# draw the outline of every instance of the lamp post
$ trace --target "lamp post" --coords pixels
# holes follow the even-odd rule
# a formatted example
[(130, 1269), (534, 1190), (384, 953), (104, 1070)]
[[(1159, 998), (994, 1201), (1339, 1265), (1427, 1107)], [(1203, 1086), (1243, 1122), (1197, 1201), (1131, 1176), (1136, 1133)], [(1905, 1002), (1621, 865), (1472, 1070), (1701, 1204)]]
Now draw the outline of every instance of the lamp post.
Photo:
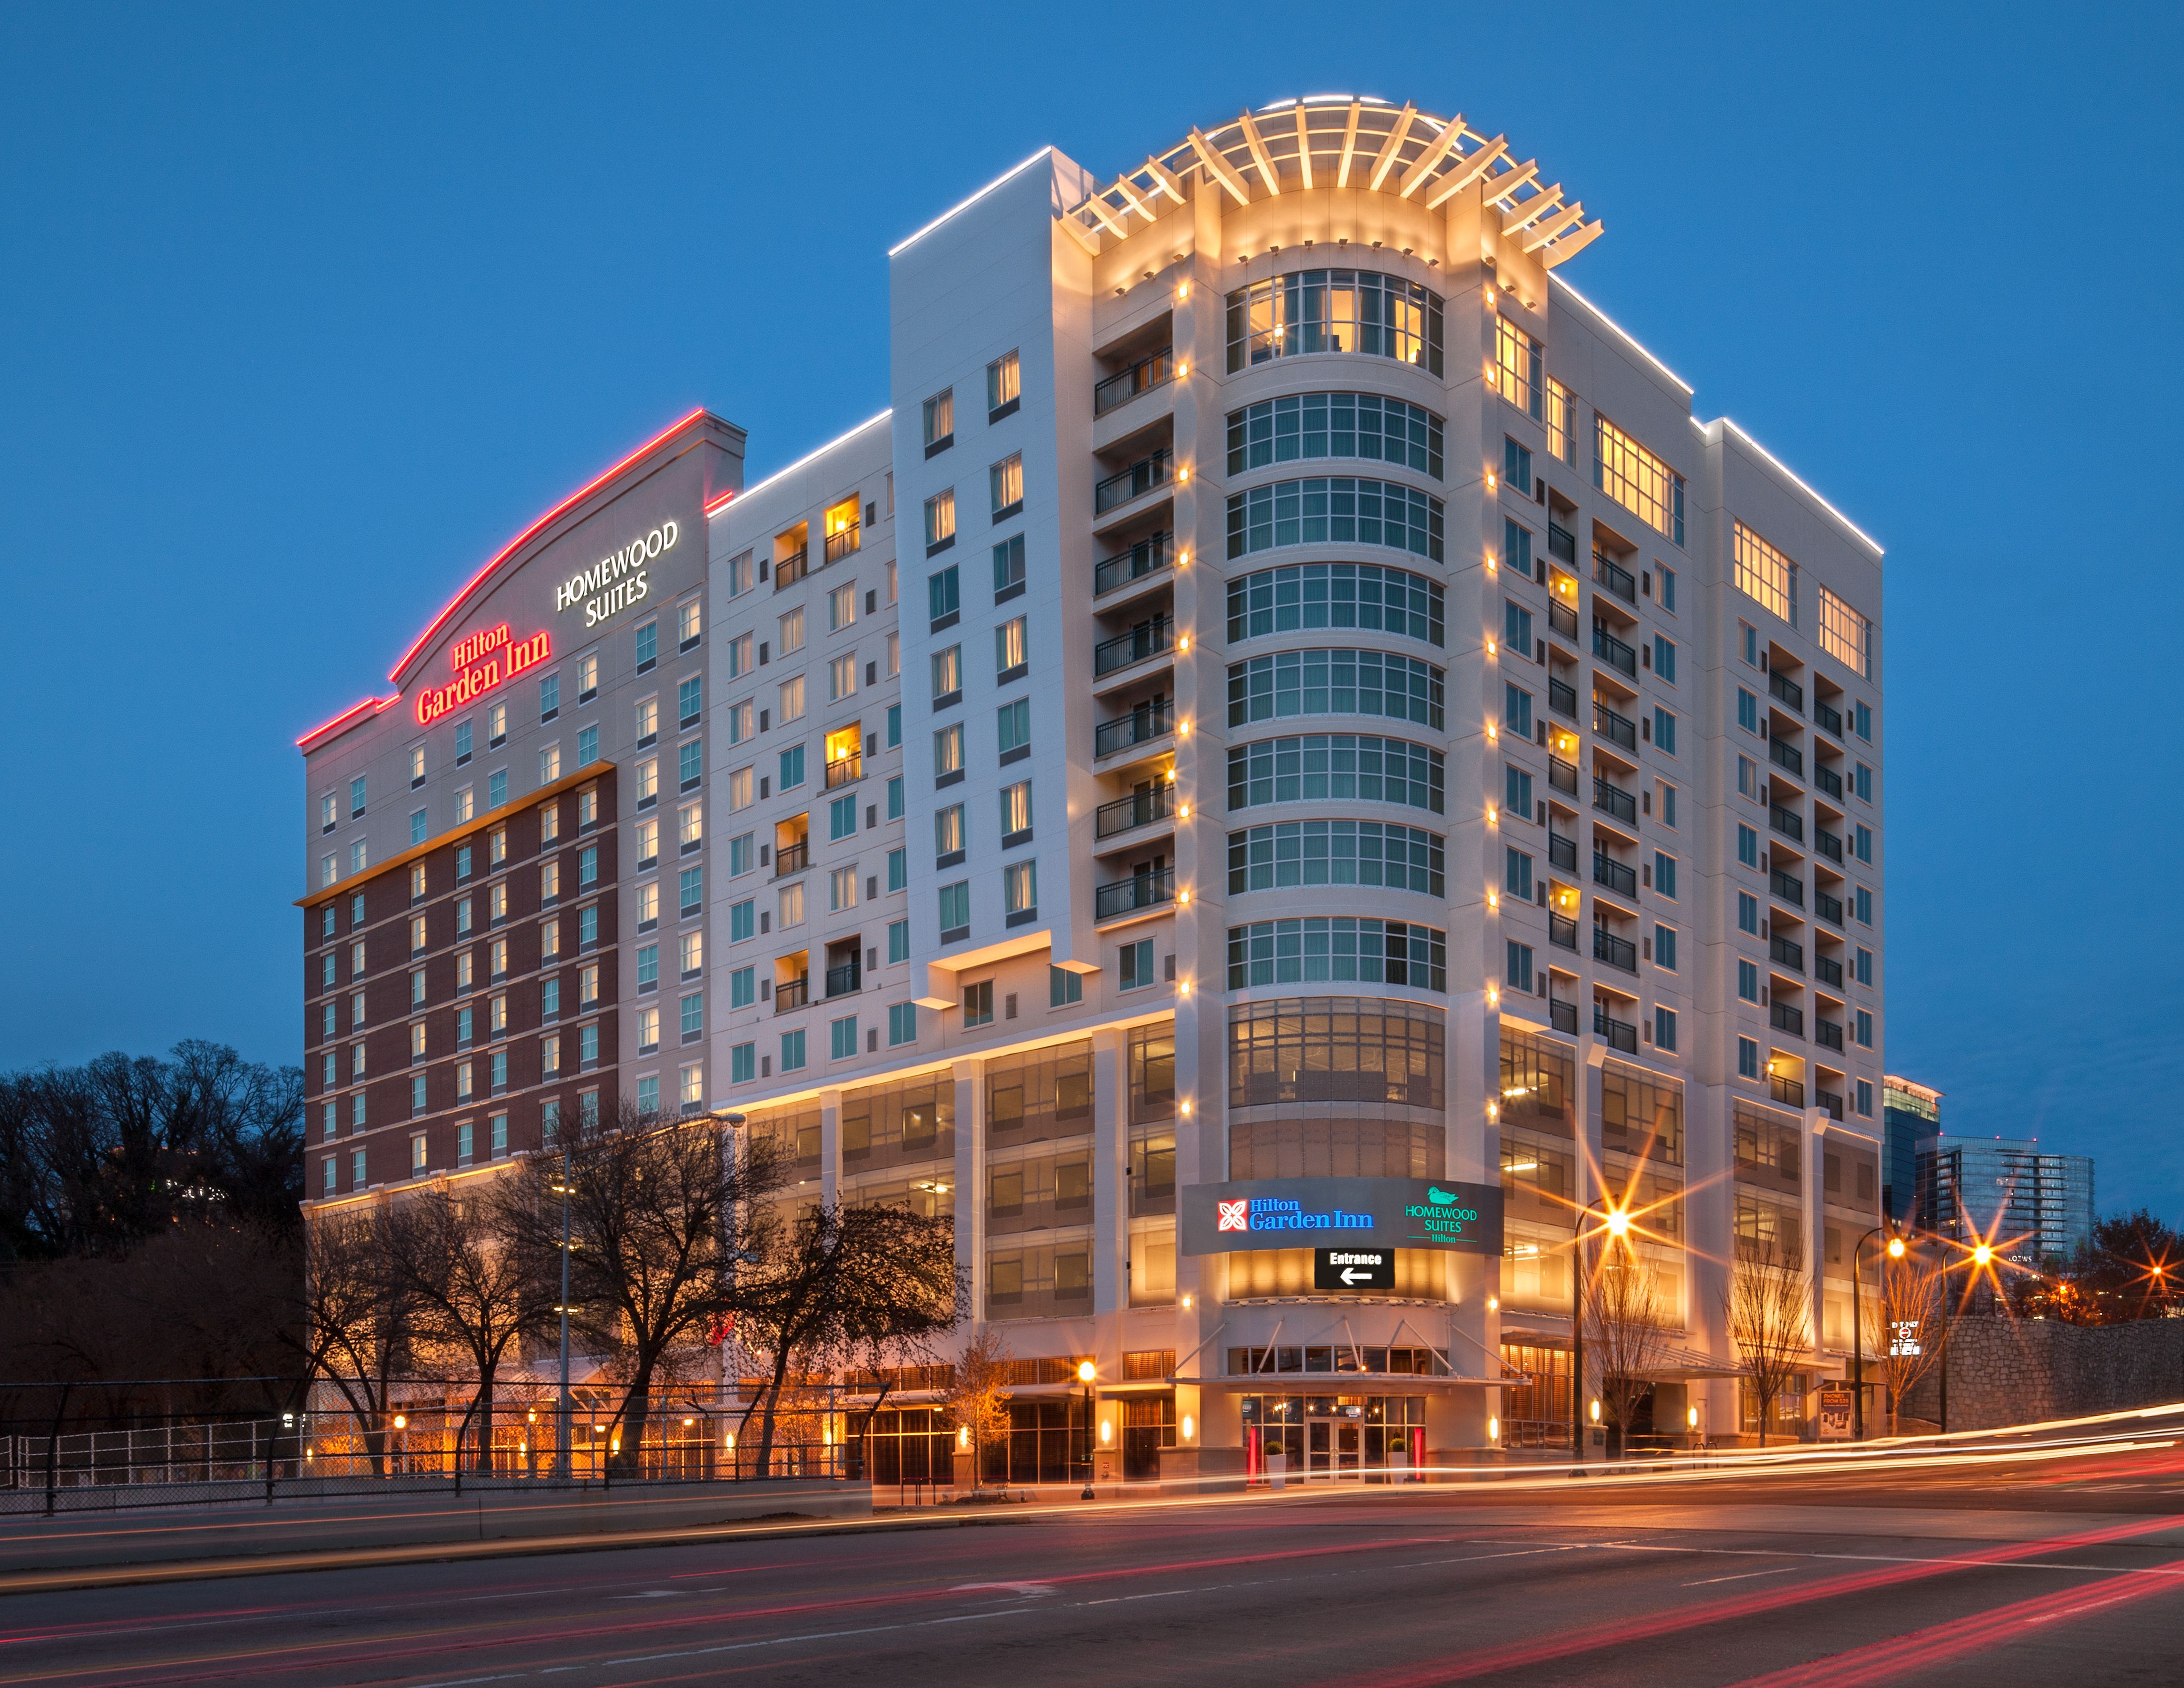
[[(1864, 1402), (1862, 1322), (1862, 1251), (1865, 1243), (1886, 1228), (1877, 1223), (1861, 1236), (1853, 1249), (1853, 1357), (1854, 1440), (1861, 1441), (1865, 1439)], [(1901, 1260), (1906, 1251), (1902, 1237), (1892, 1235), (1885, 1249), (1891, 1259)]]
[(1089, 1501), (1096, 1498), (1093, 1484), (1095, 1433), (1093, 1384), (1097, 1373), (1094, 1361), (1088, 1359), (1080, 1362), (1078, 1370), (1078, 1379), (1084, 1384), (1084, 1399), (1087, 1423), (1086, 1483), (1079, 1498)]

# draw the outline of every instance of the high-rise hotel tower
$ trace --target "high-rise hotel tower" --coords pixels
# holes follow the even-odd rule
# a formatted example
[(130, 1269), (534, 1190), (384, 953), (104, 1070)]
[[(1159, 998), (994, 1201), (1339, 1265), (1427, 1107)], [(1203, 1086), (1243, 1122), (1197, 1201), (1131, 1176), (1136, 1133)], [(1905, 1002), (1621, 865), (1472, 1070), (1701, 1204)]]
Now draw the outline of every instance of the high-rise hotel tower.
[[(1813, 1283), (1814, 1380), (1847, 1369), (1856, 1240), (1878, 1217), (1882, 1028), (1880, 549), (1732, 422), (1695, 418), (1688, 386), (1563, 279), (1602, 226), (1507, 136), (1407, 106), (1345, 97), (1282, 103), (1189, 132), (1117, 176), (1044, 150), (892, 249), (890, 409), (761, 482), (742, 486), (742, 431), (693, 415), (534, 523), (443, 610), (376, 699), (308, 737), (306, 990), (315, 1198), (381, 1200), (534, 1145), (550, 1115), (619, 1096), (665, 1113), (734, 1110), (793, 1157), (796, 1201), (893, 1201), (952, 1215), (976, 1305), (1020, 1360), (1011, 1476), (1069, 1475), (1076, 1363), (1093, 1360), (1102, 1474), (1235, 1481), (1281, 1452), (1290, 1471), (1330, 1474), (1568, 1435), (1573, 1233), (1616, 1216), (1673, 1324), (1641, 1429), (1749, 1429), (1724, 1301), (1739, 1249), (1801, 1257)], [(894, 1392), (872, 1429), (875, 1473), (944, 1465), (948, 1440), (918, 1392)]]

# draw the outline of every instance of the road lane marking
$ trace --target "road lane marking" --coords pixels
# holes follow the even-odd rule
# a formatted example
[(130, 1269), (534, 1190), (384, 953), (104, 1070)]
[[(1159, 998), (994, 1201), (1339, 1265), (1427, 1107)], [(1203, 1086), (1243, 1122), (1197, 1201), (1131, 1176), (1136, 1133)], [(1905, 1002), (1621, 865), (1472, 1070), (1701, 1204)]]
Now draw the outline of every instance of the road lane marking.
[(1683, 1587), (1695, 1587), (1786, 1574), (1802, 1568), (1793, 1565), (1737, 1574), (1685, 1583)]

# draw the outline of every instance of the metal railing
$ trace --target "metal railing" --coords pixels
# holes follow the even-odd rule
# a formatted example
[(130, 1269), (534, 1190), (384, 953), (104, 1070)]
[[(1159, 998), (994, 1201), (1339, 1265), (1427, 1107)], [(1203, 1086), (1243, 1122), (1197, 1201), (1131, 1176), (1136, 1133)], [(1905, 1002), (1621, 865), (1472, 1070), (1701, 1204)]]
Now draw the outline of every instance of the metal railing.
[(1593, 959), (1634, 975), (1637, 971), (1637, 954), (1635, 945), (1630, 940), (1618, 937), (1603, 926), (1596, 924), (1593, 929)]
[(1802, 687), (1778, 672), (1769, 672), (1769, 692), (1774, 698), (1788, 705), (1792, 712), (1803, 713), (1804, 696)]
[(1637, 877), (1635, 869), (1596, 850), (1592, 859), (1592, 877), (1594, 883), (1626, 897), (1635, 897)]
[(1786, 938), (1774, 936), (1770, 939), (1769, 952), (1771, 961), (1800, 972), (1804, 972), (1804, 953), (1802, 945)]
[(1122, 471), (1095, 483), (1095, 515), (1119, 507), (1167, 482), (1169, 476), (1173, 454), (1165, 447)]
[(1774, 894), (1786, 901), (1802, 908), (1805, 902), (1805, 887), (1802, 880), (1786, 873), (1779, 869), (1770, 871), (1770, 887)]
[(1843, 1028), (1841, 1023), (1815, 1017), (1815, 1042), (1840, 1053), (1843, 1049)]
[(1819, 788), (1838, 800), (1844, 797), (1843, 782), (1840, 773), (1819, 762), (1815, 759), (1812, 777)]
[(1568, 872), (1575, 872), (1577, 855), (1576, 839), (1555, 833), (1551, 830), (1549, 833), (1549, 858), (1552, 865)]
[(1101, 596), (1139, 579), (1168, 567), (1172, 560), (1172, 536), (1164, 530), (1135, 543), (1129, 550), (1097, 561), (1095, 572), (1095, 597)]
[(1804, 1015), (1802, 1010), (1791, 1005), (1776, 1001), (1771, 1003), (1769, 1008), (1769, 1022), (1774, 1028), (1800, 1037), (1804, 1036)]
[(1805, 1086), (1802, 1080), (1779, 1075), (1769, 1075), (1769, 1094), (1772, 1100), (1791, 1107), (1801, 1108), (1804, 1106)]
[(1548, 619), (1551, 631), (1574, 644), (1580, 637), (1578, 616), (1575, 609), (1559, 602), (1551, 602), (1548, 610)]
[(1132, 714), (1095, 725), (1095, 756), (1103, 756), (1165, 736), (1173, 730), (1173, 714), (1168, 700), (1163, 699), (1133, 710)]
[(1172, 348), (1163, 348), (1095, 385), (1095, 418), (1173, 379), (1174, 361)]
[(1607, 813), (1626, 823), (1635, 823), (1637, 801), (1633, 794), (1616, 786), (1602, 776), (1596, 775), (1593, 783), (1593, 804), (1595, 808)]
[(1635, 678), (1637, 671), (1637, 661), (1635, 649), (1608, 631), (1603, 623), (1596, 621), (1593, 628), (1593, 653), (1627, 676)]
[(1553, 558), (1574, 565), (1576, 559), (1576, 538), (1572, 532), (1551, 521), (1548, 525), (1548, 550)]
[(775, 855), (775, 869), (774, 878), (777, 879), (805, 871), (809, 865), (809, 840), (777, 849)]
[(1841, 837), (1815, 826), (1815, 843), (1819, 853), (1840, 864), (1843, 859), (1843, 847)]
[(827, 761), (825, 766), (824, 781), (825, 788), (830, 789), (861, 780), (861, 751), (847, 756)]
[(1822, 983), (1841, 989), (1844, 983), (1844, 971), (1840, 960), (1824, 955), (1816, 954), (1814, 959), (1814, 977)]
[(1623, 748), (1635, 750), (1637, 736), (1635, 723), (1596, 699), (1594, 705), (1594, 730)]
[(1569, 1035), (1575, 1035), (1579, 1028), (1579, 1015), (1577, 1005), (1568, 1001), (1551, 1000), (1549, 1004), (1550, 1024), (1556, 1030)]
[(1148, 790), (1134, 793), (1095, 808), (1095, 838), (1102, 838), (1115, 836), (1169, 816), (1174, 811), (1173, 784), (1162, 781)]
[(1813, 717), (1816, 723), (1838, 738), (1843, 735), (1842, 718), (1841, 713), (1830, 706), (1815, 699), (1813, 709)]
[(1803, 777), (1804, 759), (1801, 750), (1779, 737), (1769, 739), (1769, 755), (1772, 761), (1798, 777)]
[(1844, 1101), (1841, 1095), (1822, 1090), (1816, 1092), (1816, 1099), (1819, 1106), (1824, 1106), (1835, 1120), (1841, 1122), (1844, 1117)]
[(1098, 886), (1095, 889), (1095, 920), (1105, 920), (1127, 913), (1172, 902), (1174, 895), (1174, 869), (1171, 866), (1134, 876), (1129, 878)]
[(1574, 685), (1550, 677), (1548, 682), (1548, 705), (1551, 710), (1573, 721), (1577, 718), (1577, 694)]
[(825, 537), (823, 553), (825, 562), (831, 565), (858, 551), (861, 543), (861, 524), (854, 520), (846, 526)]
[(1596, 550), (1594, 555), (1595, 579), (1615, 595), (1635, 604), (1636, 595), (1636, 581), (1632, 572)]
[(1173, 645), (1173, 622), (1163, 615), (1137, 625), (1127, 632), (1095, 645), (1095, 677), (1106, 675), (1167, 651)]
[(809, 1002), (810, 983), (808, 975), (800, 975), (794, 978), (776, 985), (774, 992), (774, 1004), (777, 1015), (805, 1007)]
[(1596, 1035), (1606, 1038), (1612, 1048), (1620, 1052), (1635, 1054), (1637, 1048), (1637, 1029), (1635, 1024), (1616, 1019), (1608, 1013), (1604, 1004), (1595, 1002), (1593, 1031)]
[(828, 999), (856, 992), (861, 989), (861, 965), (854, 959), (851, 962), (827, 968), (825, 974), (826, 995)]
[(1839, 928), (1843, 925), (1843, 909), (1841, 900), (1827, 893), (1815, 889), (1815, 909), (1819, 917)]
[(1548, 919), (1548, 933), (1550, 944), (1573, 951), (1579, 950), (1578, 923), (1575, 920), (1550, 912)]
[(1549, 759), (1549, 783), (1552, 788), (1575, 796), (1580, 788), (1578, 765), (1551, 754)]
[(777, 560), (774, 565), (774, 583), (777, 592), (786, 588), (802, 578), (808, 571), (808, 550), (800, 549), (788, 556)]
[(1778, 804), (1769, 804), (1769, 819), (1772, 828), (1793, 840), (1802, 843), (1803, 839), (1803, 820), (1797, 812)]

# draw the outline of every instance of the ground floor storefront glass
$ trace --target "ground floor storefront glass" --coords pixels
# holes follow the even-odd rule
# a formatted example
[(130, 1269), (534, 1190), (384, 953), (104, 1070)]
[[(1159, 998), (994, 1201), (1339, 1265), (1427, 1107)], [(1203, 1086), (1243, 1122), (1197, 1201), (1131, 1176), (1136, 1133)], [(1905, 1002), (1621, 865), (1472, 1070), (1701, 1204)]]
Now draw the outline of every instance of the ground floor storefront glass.
[(1278, 1475), (1317, 1479), (1390, 1480), (1422, 1468), (1425, 1463), (1425, 1398), (1422, 1396), (1250, 1396), (1240, 1397), (1246, 1479), (1256, 1482)]
[(866, 1475), (875, 1484), (950, 1483), (954, 1479), (953, 1455), (956, 1437), (947, 1423), (944, 1410), (935, 1407), (885, 1408), (870, 1414), (864, 1437)]
[(1501, 1351), (1505, 1375), (1524, 1378), (1524, 1382), (1506, 1384), (1501, 1390), (1500, 1444), (1502, 1447), (1568, 1446), (1571, 1419), (1571, 1355), (1568, 1348), (1551, 1348), (1521, 1343), (1503, 1342)]

